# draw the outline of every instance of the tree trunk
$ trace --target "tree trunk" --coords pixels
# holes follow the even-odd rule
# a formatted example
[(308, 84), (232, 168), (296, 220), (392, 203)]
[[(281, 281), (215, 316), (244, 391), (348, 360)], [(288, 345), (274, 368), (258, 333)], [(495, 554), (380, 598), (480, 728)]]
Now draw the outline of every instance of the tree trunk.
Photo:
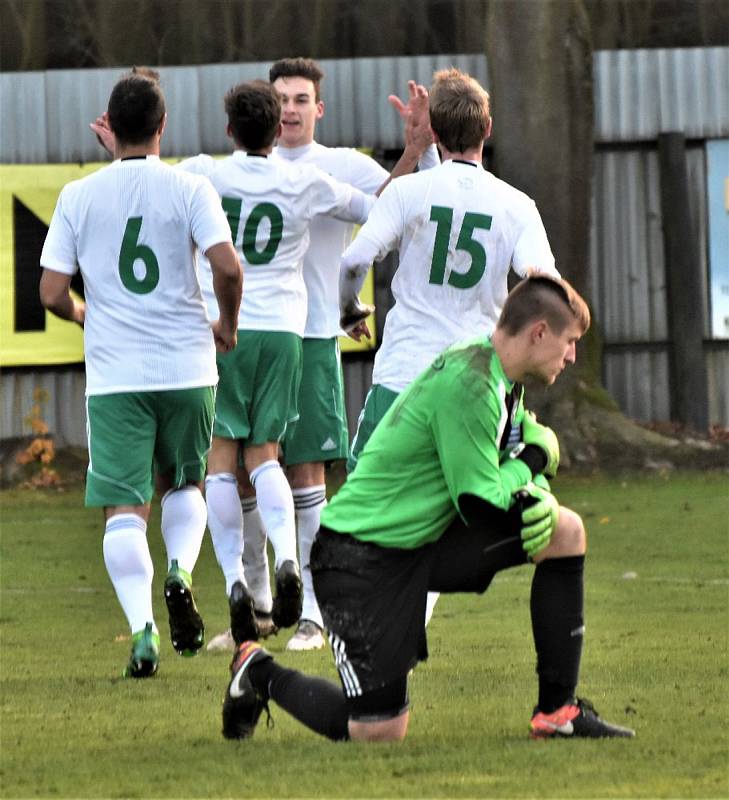
[[(591, 35), (583, 0), (492, 0), (489, 6), (486, 37), (494, 129), (495, 173), (531, 196), (539, 207), (560, 272), (589, 302), (588, 269), (593, 158), (593, 96)], [(578, 365), (567, 370), (549, 391), (529, 386), (527, 402), (560, 435), (563, 465), (601, 468), (680, 464), (688, 460), (708, 466), (726, 455), (726, 450), (702, 447), (698, 450), (641, 428), (620, 414), (614, 401), (601, 386), (601, 356), (598, 328), (595, 324), (578, 348)]]
[(497, 0), (490, 4), (487, 20), (487, 48), (494, 121), (494, 142), (497, 173), (503, 178), (533, 197), (542, 215), (560, 272), (581, 292), (585, 292), (589, 249), (590, 211), (593, 150), (593, 115), (592, 50), (588, 20), (581, 0), (556, 0), (552, 2), (534, 2), (530, 0)]

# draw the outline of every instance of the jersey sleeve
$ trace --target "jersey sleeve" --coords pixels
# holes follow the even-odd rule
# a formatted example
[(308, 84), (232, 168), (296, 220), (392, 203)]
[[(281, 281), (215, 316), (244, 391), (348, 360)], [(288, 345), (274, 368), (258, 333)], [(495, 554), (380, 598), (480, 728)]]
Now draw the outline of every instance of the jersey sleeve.
[(366, 194), (349, 184), (337, 180), (314, 166), (311, 187), (311, 196), (309, 210), (311, 216), (322, 214), (331, 216), (347, 222), (363, 223), (367, 218), (370, 210), (375, 200), (374, 196)]
[(204, 253), (211, 247), (217, 244), (225, 242), (232, 242), (231, 229), (227, 218), (222, 208), (220, 197), (210, 182), (206, 179), (201, 179), (196, 187), (191, 208), (191, 226), (192, 236), (199, 250)]
[(200, 154), (180, 161), (175, 168), (191, 173), (203, 175), (207, 177), (212, 174), (215, 168), (215, 159), (206, 154)]
[(374, 194), (385, 182), (390, 174), (376, 161), (371, 157), (359, 151), (353, 149), (349, 151), (348, 180), (350, 184), (366, 194)]
[(559, 273), (555, 266), (555, 262), (541, 217), (534, 202), (530, 199), (524, 208), (524, 222), (514, 248), (512, 259), (512, 268), (522, 277), (526, 277), (529, 267), (534, 268), (538, 271), (559, 277)]
[(69, 275), (74, 275), (78, 270), (76, 239), (71, 222), (66, 211), (66, 207), (69, 203), (69, 194), (66, 186), (60, 193), (41, 253), (40, 263), (43, 268)]
[(440, 165), (441, 163), (438, 151), (435, 144), (431, 144), (424, 152), (418, 163), (418, 167), (419, 171), (422, 171), (433, 168)]
[(436, 409), (430, 421), (443, 472), (452, 501), (461, 513), (460, 498), (464, 495), (473, 495), (504, 511), (511, 506), (513, 494), (531, 479), (531, 471), (525, 463), (517, 459), (508, 459), (501, 465), (498, 445), (504, 424), (501, 400), (491, 392), (465, 388), (462, 379), (444, 386), (443, 401)]
[(353, 241), (347, 248), (342, 257), (342, 267), (369, 265), (374, 261), (380, 261), (391, 251), (398, 247), (402, 234), (402, 227), (403, 214), (396, 180), (387, 187), (372, 208), (368, 218)]

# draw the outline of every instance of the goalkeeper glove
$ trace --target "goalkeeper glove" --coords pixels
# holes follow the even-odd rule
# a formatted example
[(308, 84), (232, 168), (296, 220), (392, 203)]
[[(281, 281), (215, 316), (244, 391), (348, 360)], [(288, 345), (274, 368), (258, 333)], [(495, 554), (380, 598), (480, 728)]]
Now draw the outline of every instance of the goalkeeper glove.
[(375, 306), (370, 304), (364, 304), (357, 297), (355, 302), (347, 306), (340, 316), (340, 326), (347, 334), (351, 331), (371, 314), (375, 312)]
[(521, 509), (521, 531), (522, 547), (530, 558), (537, 554), (548, 546), (559, 516), (559, 504), (555, 497), (548, 491), (530, 482), (517, 493)]
[(560, 454), (559, 443), (556, 435), (552, 429), (537, 422), (534, 414), (530, 411), (526, 411), (522, 423), (522, 440), (525, 445), (534, 445), (540, 448), (546, 455), (547, 463), (542, 472), (548, 477), (554, 477), (559, 466)]

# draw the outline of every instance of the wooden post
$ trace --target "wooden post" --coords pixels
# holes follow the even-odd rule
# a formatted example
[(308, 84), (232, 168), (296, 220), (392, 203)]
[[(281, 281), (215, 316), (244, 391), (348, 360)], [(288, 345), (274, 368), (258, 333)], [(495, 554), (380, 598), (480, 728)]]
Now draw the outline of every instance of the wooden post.
[(701, 262), (697, 234), (688, 208), (689, 190), (685, 137), (682, 133), (660, 133), (658, 140), (661, 192), (661, 204), (666, 271), (667, 309), (670, 346), (670, 406), (672, 419), (685, 424), (698, 431), (707, 431), (709, 426), (708, 389), (706, 362), (703, 345), (704, 327), (702, 292), (700, 274)]

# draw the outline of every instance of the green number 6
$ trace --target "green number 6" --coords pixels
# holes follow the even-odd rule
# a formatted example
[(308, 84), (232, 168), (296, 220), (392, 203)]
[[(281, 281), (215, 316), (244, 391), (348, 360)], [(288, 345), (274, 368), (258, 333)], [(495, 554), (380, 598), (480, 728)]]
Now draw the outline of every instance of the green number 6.
[[(153, 291), (159, 281), (159, 266), (157, 258), (151, 248), (138, 242), (143, 219), (141, 216), (129, 218), (124, 232), (118, 266), (121, 279), (123, 284), (127, 290), (136, 294), (147, 294)], [(145, 264), (145, 272), (143, 278), (137, 278), (133, 269), (134, 262), (139, 259)]]

